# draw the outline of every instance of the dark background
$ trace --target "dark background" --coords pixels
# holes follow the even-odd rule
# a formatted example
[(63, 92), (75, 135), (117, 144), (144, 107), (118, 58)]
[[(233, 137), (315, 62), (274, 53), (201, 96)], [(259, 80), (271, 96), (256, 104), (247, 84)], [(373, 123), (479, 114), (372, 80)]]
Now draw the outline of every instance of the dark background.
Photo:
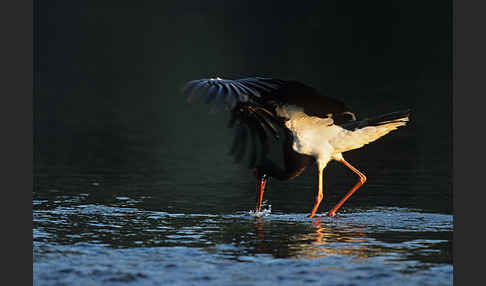
[[(208, 107), (188, 105), (178, 91), (186, 80), (208, 77), (238, 78), (255, 75), (298, 80), (315, 87), (326, 94), (342, 99), (362, 117), (408, 108), (413, 110), (411, 125), (361, 149), (350, 152), (344, 156), (368, 176), (367, 189), (362, 200), (381, 198), (381, 204), (418, 207), (441, 212), (452, 212), (451, 184), (451, 95), (452, 55), (452, 1), (318, 1), (308, 2), (232, 1), (189, 2), (177, 1), (117, 1), (116, 5), (98, 1), (69, 2), (61, 1), (37, 1), (35, 5), (34, 93), (34, 190), (38, 193), (55, 187), (67, 192), (83, 186), (85, 180), (105, 183), (103, 200), (108, 192), (117, 194), (142, 189), (154, 196), (177, 192), (201, 204), (214, 198), (200, 199), (219, 195), (219, 202), (229, 203), (240, 195), (250, 207), (254, 202), (254, 183), (251, 173), (242, 166), (234, 165), (227, 155), (231, 132), (225, 128), (226, 114), (208, 114)], [(291, 186), (306, 192), (303, 210), (310, 208), (316, 181), (314, 170), (309, 170)], [(340, 167), (330, 163), (324, 181), (331, 189), (344, 181), (349, 185), (356, 179)], [(379, 194), (392, 191), (381, 178), (394, 177), (394, 170), (410, 170), (395, 178), (395, 195), (385, 199)], [(234, 187), (222, 196), (218, 189), (229, 184)], [(283, 190), (280, 195), (292, 199), (291, 192)], [(293, 208), (280, 204), (280, 209), (284, 211)], [(277, 181), (274, 188), (284, 188)], [(144, 181), (143, 187), (133, 184)], [(242, 195), (233, 192), (245, 189)], [(109, 189), (108, 182), (117, 186)]]

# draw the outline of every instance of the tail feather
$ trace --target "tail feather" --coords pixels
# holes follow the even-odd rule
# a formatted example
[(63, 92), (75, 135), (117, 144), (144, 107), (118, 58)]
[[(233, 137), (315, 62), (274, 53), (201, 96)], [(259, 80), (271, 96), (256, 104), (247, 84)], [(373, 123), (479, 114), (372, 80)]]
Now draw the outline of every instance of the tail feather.
[(362, 128), (369, 126), (378, 126), (387, 124), (392, 123), (398, 123), (402, 122), (406, 123), (409, 119), (411, 113), (410, 109), (407, 110), (399, 111), (386, 114), (382, 115), (357, 121), (349, 122), (341, 126), (348, 130), (354, 130)]
[(343, 152), (359, 148), (378, 139), (401, 126), (404, 126), (409, 120), (410, 110), (399, 111), (355, 122), (342, 126), (347, 130), (337, 137), (330, 141), (330, 142), (338, 152)]

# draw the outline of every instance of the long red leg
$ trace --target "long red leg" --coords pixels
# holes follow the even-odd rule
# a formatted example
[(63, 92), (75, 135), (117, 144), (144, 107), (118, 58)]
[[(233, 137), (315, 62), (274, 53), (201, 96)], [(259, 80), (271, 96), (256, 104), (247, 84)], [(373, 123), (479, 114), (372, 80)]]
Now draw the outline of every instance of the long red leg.
[(329, 211), (328, 216), (335, 216), (335, 213), (344, 203), (355, 191), (363, 185), (366, 180), (366, 177), (359, 171), (346, 161), (343, 159), (340, 161), (360, 177), (360, 179), (358, 183), (343, 197), (339, 203), (338, 203)]
[(318, 169), (318, 176), (319, 180), (318, 185), (318, 192), (315, 198), (315, 200), (312, 212), (311, 213), (308, 217), (310, 218), (314, 217), (315, 214), (323, 198), (323, 169), (319, 168)]
[(260, 212), (261, 210), (262, 203), (264, 190), (267, 182), (267, 180), (266, 176), (264, 176), (260, 178), (257, 186), (257, 202), (255, 212)]

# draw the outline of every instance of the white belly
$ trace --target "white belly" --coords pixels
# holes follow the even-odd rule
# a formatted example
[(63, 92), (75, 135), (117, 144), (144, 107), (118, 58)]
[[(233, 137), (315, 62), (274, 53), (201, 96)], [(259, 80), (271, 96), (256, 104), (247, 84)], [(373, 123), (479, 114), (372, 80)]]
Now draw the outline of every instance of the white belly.
[(330, 160), (335, 151), (335, 147), (330, 143), (333, 138), (339, 137), (339, 135), (344, 129), (333, 124), (333, 120), (330, 118), (326, 118), (322, 119), (317, 117), (306, 117), (308, 116), (286, 121), (286, 126), (293, 134), (293, 149), (299, 153), (313, 156), (317, 158), (320, 157), (329, 157)]
[(286, 106), (282, 109), (276, 108), (278, 115), (290, 119), (285, 122), (286, 127), (292, 132), (293, 138), (293, 148), (296, 152), (314, 157), (318, 163), (320, 167), (324, 168), (331, 159), (338, 159), (342, 158), (340, 152), (337, 152), (335, 146), (331, 142), (333, 138), (339, 137), (342, 132), (346, 130), (336, 125), (331, 117), (323, 118), (309, 116), (303, 113), (302, 109), (294, 106)]
[(284, 106), (286, 107), (276, 109), (279, 116), (285, 117), (289, 119), (285, 123), (286, 127), (292, 132), (293, 138), (293, 148), (296, 152), (312, 156), (316, 159), (320, 167), (324, 168), (331, 159), (338, 160), (342, 159), (342, 153), (351, 150), (359, 148), (366, 144), (374, 141), (400, 126), (406, 125), (406, 120), (398, 122), (393, 122), (377, 126), (369, 126), (351, 131), (334, 124), (331, 114), (326, 118), (315, 117), (306, 115), (301, 108), (293, 106)]

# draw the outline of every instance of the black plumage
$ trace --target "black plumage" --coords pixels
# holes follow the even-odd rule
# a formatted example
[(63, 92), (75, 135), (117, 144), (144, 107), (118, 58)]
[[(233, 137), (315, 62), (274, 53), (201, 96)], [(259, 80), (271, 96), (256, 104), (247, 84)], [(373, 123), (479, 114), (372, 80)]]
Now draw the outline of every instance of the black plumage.
[[(189, 103), (201, 98), (207, 103), (227, 109), (232, 113), (227, 126), (234, 128), (235, 133), (230, 152), (235, 158), (235, 162), (240, 162), (247, 153), (249, 167), (254, 169), (259, 182), (256, 211), (260, 210), (264, 187), (268, 177), (274, 177), (280, 180), (288, 180), (300, 175), (307, 167), (322, 159), (317, 155), (297, 152), (293, 146), (297, 140), (295, 131), (287, 126), (286, 122), (293, 119), (285, 115), (287, 110), (298, 108), (309, 118), (325, 119), (332, 118), (329, 128), (338, 127), (342, 130), (354, 131), (369, 126), (377, 126), (393, 123), (400, 127), (408, 118), (410, 111), (392, 113), (371, 119), (359, 120), (349, 107), (340, 100), (319, 94), (317, 90), (300, 82), (287, 80), (259, 77), (252, 77), (233, 80), (214, 78), (189, 81), (184, 87), (183, 92), (187, 96)], [(339, 160), (360, 176), (362, 185), (366, 177), (343, 160), (340, 153), (332, 158), (326, 158), (327, 162), (318, 164), (320, 180), (319, 191), (311, 216), (313, 216), (322, 198), (322, 170), (330, 159)], [(271, 147), (277, 146), (271, 142), (281, 142), (281, 152), (283, 164), (279, 164), (268, 156)], [(348, 196), (360, 186), (359, 182)], [(335, 207), (329, 215), (333, 215), (337, 208)]]

